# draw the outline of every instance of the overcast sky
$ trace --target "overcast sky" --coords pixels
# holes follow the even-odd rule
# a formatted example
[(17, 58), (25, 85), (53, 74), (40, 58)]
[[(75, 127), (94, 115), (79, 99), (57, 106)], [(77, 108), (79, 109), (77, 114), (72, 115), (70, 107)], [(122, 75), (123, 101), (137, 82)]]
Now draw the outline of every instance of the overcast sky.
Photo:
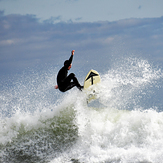
[(76, 71), (80, 71), (84, 67), (91, 69), (94, 65), (96, 70), (100, 66), (100, 70), (110, 66), (115, 58), (117, 59), (123, 56), (132, 56), (141, 57), (157, 64), (163, 64), (163, 0), (0, 0), (0, 76), (2, 81), (2, 76), (20, 73), (28, 68), (39, 67), (43, 68), (52, 64), (55, 67), (60, 67), (63, 65), (63, 61), (68, 58), (72, 49), (75, 49), (75, 56), (73, 64), (75, 65)]
[(23, 15), (30, 14), (35, 15), (41, 20), (51, 20), (55, 22), (63, 21), (67, 22), (71, 21), (76, 22), (84, 22), (107, 21), (114, 21), (122, 19), (131, 18), (148, 18), (159, 17), (163, 15), (163, 0), (0, 0), (0, 10), (5, 11), (5, 15), (12, 14), (19, 14)]

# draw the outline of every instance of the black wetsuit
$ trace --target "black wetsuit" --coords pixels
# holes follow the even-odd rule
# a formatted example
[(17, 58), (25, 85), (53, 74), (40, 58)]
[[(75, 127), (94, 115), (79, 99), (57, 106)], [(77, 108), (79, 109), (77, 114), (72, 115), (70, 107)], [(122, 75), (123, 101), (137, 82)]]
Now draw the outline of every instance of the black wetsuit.
[[(61, 92), (64, 92), (74, 87), (74, 86), (78, 86), (76, 87), (81, 90), (83, 88), (79, 83), (76, 77), (75, 78), (75, 74), (72, 73), (67, 76), (68, 72), (68, 68), (72, 62), (73, 56), (74, 55), (71, 55), (66, 65), (63, 66), (58, 73), (57, 77), (57, 81), (58, 87)], [(72, 80), (74, 81), (71, 81)]]

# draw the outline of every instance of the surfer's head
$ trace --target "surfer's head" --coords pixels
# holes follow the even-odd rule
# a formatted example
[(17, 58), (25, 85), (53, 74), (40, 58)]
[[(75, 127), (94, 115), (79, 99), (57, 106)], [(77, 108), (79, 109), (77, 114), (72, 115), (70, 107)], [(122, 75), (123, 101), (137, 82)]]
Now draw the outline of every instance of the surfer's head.
[(67, 60), (64, 62), (64, 66), (69, 66), (70, 65), (69, 60)]
[(64, 62), (64, 66), (67, 67), (67, 68), (69, 71), (72, 65), (69, 60), (67, 60)]

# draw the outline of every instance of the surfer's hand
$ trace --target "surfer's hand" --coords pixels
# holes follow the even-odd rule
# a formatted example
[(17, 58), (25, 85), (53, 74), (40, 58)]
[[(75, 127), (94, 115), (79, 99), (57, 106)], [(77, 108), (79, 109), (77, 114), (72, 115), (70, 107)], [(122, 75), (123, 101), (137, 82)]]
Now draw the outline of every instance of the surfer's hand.
[(75, 51), (75, 50), (72, 50), (71, 52), (73, 56)]
[(58, 89), (58, 85), (55, 85), (55, 89)]

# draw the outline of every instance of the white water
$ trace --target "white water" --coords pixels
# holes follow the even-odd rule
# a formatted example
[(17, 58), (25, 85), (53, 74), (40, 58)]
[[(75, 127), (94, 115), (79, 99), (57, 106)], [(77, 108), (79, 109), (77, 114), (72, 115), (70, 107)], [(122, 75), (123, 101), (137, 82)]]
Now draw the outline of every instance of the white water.
[(1, 102), (0, 137), (0, 159), (4, 162), (37, 162), (66, 163), (72, 162), (107, 163), (129, 163), (133, 162), (138, 163), (159, 163), (163, 161), (163, 111), (161, 100), (158, 104), (154, 97), (158, 98), (157, 90), (161, 89), (163, 74), (161, 70), (154, 67), (144, 60), (133, 58), (129, 58), (116, 65), (104, 74), (100, 74), (102, 79), (101, 84), (97, 86), (99, 91), (98, 99), (89, 105), (86, 104), (86, 94), (75, 89), (63, 94), (60, 93), (53, 89), (55, 77), (52, 72), (40, 74), (34, 74), (25, 78), (21, 78), (16, 85), (9, 89), (2, 89), (0, 97)]

